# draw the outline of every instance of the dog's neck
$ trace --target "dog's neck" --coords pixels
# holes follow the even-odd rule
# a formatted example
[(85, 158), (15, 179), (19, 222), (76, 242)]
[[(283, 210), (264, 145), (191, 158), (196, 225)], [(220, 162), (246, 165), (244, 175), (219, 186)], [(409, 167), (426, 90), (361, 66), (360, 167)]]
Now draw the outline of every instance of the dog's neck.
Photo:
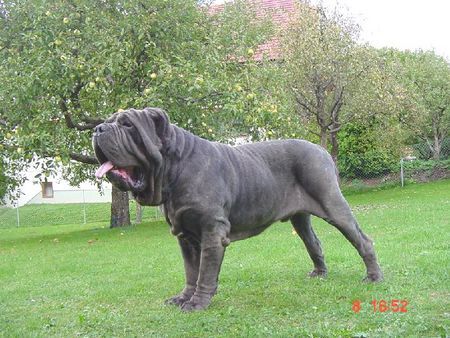
[(166, 138), (162, 142), (162, 147), (161, 151), (164, 160), (163, 196), (163, 203), (169, 199), (171, 194), (176, 187), (178, 179), (183, 169), (183, 166), (178, 164), (181, 162), (190, 157), (194, 152), (195, 146), (198, 142), (207, 142), (207, 141), (171, 123)]

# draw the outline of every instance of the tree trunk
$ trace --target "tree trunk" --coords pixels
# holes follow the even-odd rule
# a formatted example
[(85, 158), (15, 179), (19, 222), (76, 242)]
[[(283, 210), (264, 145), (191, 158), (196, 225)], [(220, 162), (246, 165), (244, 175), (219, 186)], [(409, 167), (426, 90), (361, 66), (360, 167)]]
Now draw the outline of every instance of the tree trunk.
[(320, 136), (320, 145), (325, 149), (327, 149), (328, 140), (327, 129), (322, 129), (321, 127)]
[(136, 221), (135, 219), (136, 224), (141, 224), (142, 220), (143, 213), (143, 209), (141, 205), (137, 202), (136, 203)]
[(110, 227), (112, 228), (124, 226), (129, 226), (130, 222), (129, 201), (128, 192), (123, 192), (116, 188), (117, 187), (112, 186), (112, 193), (111, 212), (111, 216)]
[(439, 160), (441, 156), (441, 151), (442, 141), (441, 141), (435, 137), (434, 136), (434, 140), (430, 140), (430, 139), (426, 137), (422, 137), (423, 141), (424, 140), (428, 147), (431, 153), (431, 159), (435, 160)]
[(335, 132), (331, 132), (330, 135), (331, 151), (331, 155), (334, 162), (337, 167), (339, 148), (339, 146), (337, 136), (338, 132), (337, 131)]
[(434, 144), (432, 152), (433, 152), (433, 160), (440, 160), (441, 154), (442, 143), (443, 139), (441, 140), (439, 136), (435, 134), (434, 137)]
[(331, 156), (333, 161), (334, 161), (337, 178), (339, 185), (340, 183), (340, 176), (338, 167), (338, 163), (339, 145), (338, 140), (337, 135), (338, 137), (338, 131), (332, 131), (330, 134), (331, 152)]
[(433, 154), (432, 156), (433, 160), (440, 160), (441, 154), (441, 147), (440, 143), (435, 142), (433, 149)]
[(443, 118), (443, 114), (445, 109), (441, 109), (438, 113), (434, 114), (432, 120), (432, 124), (434, 143), (432, 147), (432, 156), (433, 160), (440, 160), (441, 154), (442, 142), (443, 144), (444, 139), (441, 127), (441, 122)]

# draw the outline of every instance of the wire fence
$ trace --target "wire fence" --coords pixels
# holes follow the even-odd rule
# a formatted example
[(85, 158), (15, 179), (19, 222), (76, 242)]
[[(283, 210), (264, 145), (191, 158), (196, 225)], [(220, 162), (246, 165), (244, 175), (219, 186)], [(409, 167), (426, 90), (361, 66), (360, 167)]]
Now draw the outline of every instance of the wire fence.
[(27, 205), (34, 204), (59, 204), (82, 203), (86, 204), (97, 203), (107, 203), (111, 202), (111, 189), (104, 189), (100, 192), (97, 190), (90, 190), (85, 189), (81, 190), (51, 190), (51, 197), (45, 197), (43, 193), (39, 192), (34, 196), (26, 203)]
[[(111, 206), (111, 190), (107, 190), (102, 194), (94, 190), (55, 190), (52, 198), (44, 198), (40, 192), (35, 196), (26, 204), (22, 206), (13, 208), (4, 207), (0, 207), (0, 228), (23, 227), (32, 227), (77, 224), (87, 224), (98, 223), (103, 226), (109, 226)], [(130, 219), (132, 223), (149, 222), (163, 219), (164, 217), (158, 207), (140, 207), (141, 211), (141, 215), (139, 215), (138, 206), (134, 200), (130, 200)]]
[(385, 185), (403, 185), (413, 182), (421, 183), (441, 179), (450, 178), (450, 137), (441, 143), (437, 153), (433, 145), (425, 143), (414, 144), (404, 148), (403, 154), (400, 158), (387, 156), (381, 152), (369, 151), (363, 154), (358, 154), (349, 160), (344, 156), (343, 163), (339, 163), (339, 168), (341, 181), (341, 185), (345, 188), (350, 187), (358, 188), (375, 187)]
[[(343, 189), (358, 190), (386, 185), (394, 185), (403, 186), (412, 182), (423, 182), (440, 179), (450, 178), (450, 138), (442, 144), (438, 160), (428, 144), (416, 144), (406, 148), (404, 157), (393, 159), (364, 154), (358, 157), (358, 165), (347, 171), (340, 170), (341, 185)], [(106, 190), (101, 194), (95, 190), (57, 190), (52, 193), (53, 198), (44, 198), (41, 193), (33, 197), (26, 205), (15, 208), (0, 207), (0, 228), (48, 226), (50, 225), (85, 224), (98, 223), (104, 226), (109, 226), (111, 205), (111, 190)], [(142, 207), (142, 222), (149, 222), (165, 219), (158, 207)], [(138, 216), (136, 203), (130, 199), (130, 218), (132, 223), (136, 223)]]

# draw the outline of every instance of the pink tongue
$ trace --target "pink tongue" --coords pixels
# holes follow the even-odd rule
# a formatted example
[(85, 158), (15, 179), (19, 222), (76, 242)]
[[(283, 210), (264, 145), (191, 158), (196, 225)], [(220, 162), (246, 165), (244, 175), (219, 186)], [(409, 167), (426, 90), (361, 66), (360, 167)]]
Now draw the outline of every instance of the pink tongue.
[(111, 170), (114, 166), (111, 161), (107, 161), (100, 166), (95, 173), (95, 176), (99, 179), (103, 177), (107, 172)]

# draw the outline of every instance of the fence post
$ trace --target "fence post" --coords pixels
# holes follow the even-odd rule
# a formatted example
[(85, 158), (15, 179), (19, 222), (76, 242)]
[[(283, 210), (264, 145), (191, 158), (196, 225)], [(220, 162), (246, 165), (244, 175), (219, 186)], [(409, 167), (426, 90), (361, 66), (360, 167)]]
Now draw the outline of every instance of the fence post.
[(136, 224), (140, 224), (142, 223), (143, 209), (143, 208), (140, 203), (136, 201), (135, 203), (136, 205), (136, 217), (135, 222)]
[(404, 187), (404, 177), (403, 162), (403, 158), (401, 158), (400, 163), (401, 169), (400, 173), (401, 183), (401, 187)]
[(16, 208), (17, 222), (17, 227), (20, 227), (20, 219), (19, 210), (19, 206), (18, 204)]
[(85, 191), (83, 188), (82, 192), (83, 200), (83, 219), (84, 223), (83, 223), (85, 226), (86, 222), (86, 210), (85, 195)]
[(401, 177), (401, 186), (404, 187), (404, 165), (403, 167), (404, 161), (413, 161), (417, 159), (415, 156), (407, 156), (403, 158), (402, 157), (400, 161), (401, 169), (400, 175)]

